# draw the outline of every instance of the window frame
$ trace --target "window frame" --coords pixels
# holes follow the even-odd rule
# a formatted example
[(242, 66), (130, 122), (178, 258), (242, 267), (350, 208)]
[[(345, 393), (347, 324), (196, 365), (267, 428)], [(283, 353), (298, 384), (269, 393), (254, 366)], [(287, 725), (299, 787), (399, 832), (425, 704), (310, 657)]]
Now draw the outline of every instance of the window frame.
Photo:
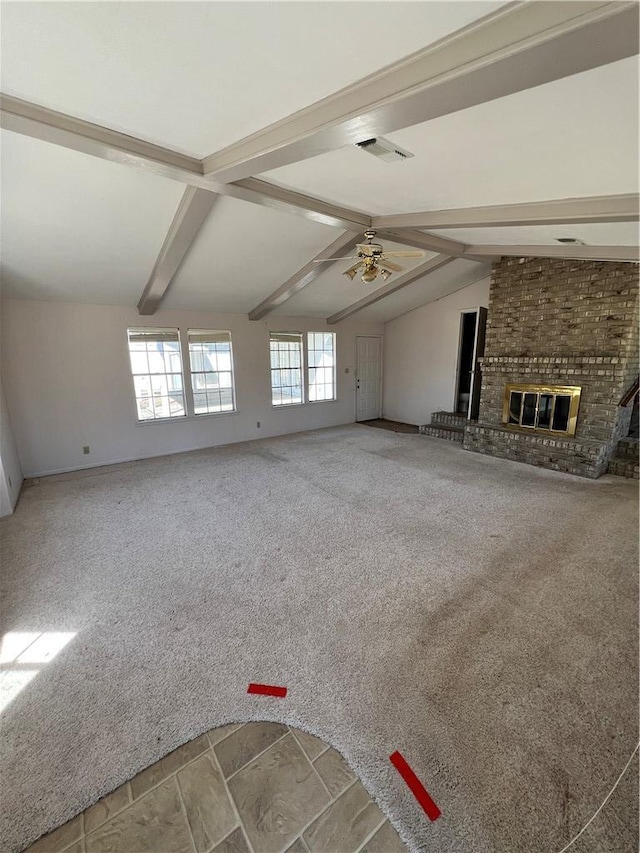
[[(180, 422), (189, 418), (189, 408), (184, 373), (184, 360), (181, 334), (178, 327), (132, 326), (126, 328), (126, 337), (128, 368), (132, 391), (136, 425), (146, 425), (156, 423)], [(182, 383), (183, 414), (148, 418), (140, 418), (138, 404), (138, 397), (135, 380), (137, 376), (168, 376), (179, 375)], [(131, 347), (131, 333), (135, 334), (148, 335), (150, 339), (153, 334), (176, 334), (178, 347), (177, 353), (180, 361), (180, 372), (175, 371), (160, 373), (134, 373), (131, 356), (132, 352)]]
[[(270, 329), (269, 334), (269, 369), (271, 410), (284, 410), (304, 406), (338, 402), (337, 337), (336, 332), (324, 330), (319, 331), (315, 330), (304, 331), (280, 329)], [(272, 380), (274, 370), (283, 369), (271, 367), (271, 343), (274, 337), (280, 336), (296, 336), (300, 338), (301, 348), (301, 390), (302, 398), (300, 402), (282, 403), (274, 404), (273, 399), (274, 386)], [(311, 369), (316, 369), (317, 366), (309, 367), (309, 338), (310, 334), (331, 334), (333, 341), (333, 366), (332, 377), (333, 397), (320, 400), (310, 400), (309, 391), (310, 384), (309, 379), (309, 373)]]
[[(335, 332), (329, 331), (315, 332), (317, 331), (310, 331), (306, 333), (305, 343), (306, 353), (306, 367), (305, 374), (307, 393), (307, 401), (311, 404), (337, 402), (337, 336)], [(332, 353), (333, 363), (331, 368), (332, 372), (331, 384), (333, 396), (319, 400), (311, 400), (309, 390), (311, 385), (310, 378), (310, 371), (318, 369), (318, 365), (311, 366), (309, 356), (309, 337), (312, 335), (325, 335), (328, 334), (332, 336)], [(323, 349), (317, 351), (314, 346), (313, 352), (327, 352)], [(326, 370), (327, 368), (321, 365), (320, 369)], [(326, 383), (321, 384), (326, 385)]]
[[(185, 342), (188, 359), (190, 384), (189, 382), (190, 402), (192, 410), (190, 417), (200, 419), (204, 417), (226, 415), (231, 415), (237, 413), (237, 400), (235, 382), (235, 370), (232, 334), (231, 330), (196, 329), (188, 328)], [(193, 371), (191, 359), (191, 334), (208, 335), (228, 335), (230, 362), (230, 371)], [(193, 386), (193, 379), (194, 375), (210, 373), (229, 372), (231, 377), (231, 386), (232, 408), (223, 410), (202, 412), (196, 412), (195, 394), (199, 393)]]
[[(269, 332), (269, 370), (270, 386), (271, 408), (278, 410), (305, 405), (307, 400), (305, 382), (305, 352), (304, 337), (305, 333), (297, 331), (278, 330)], [(300, 401), (274, 403), (274, 390), (273, 377), (274, 371), (280, 371), (283, 370), (300, 370), (300, 391), (301, 397)], [(300, 348), (300, 365), (298, 368), (294, 367), (278, 367), (274, 368), (272, 365), (272, 342), (279, 337), (283, 338), (287, 336), (299, 338)], [(285, 387), (293, 388), (295, 386), (290, 385)], [(282, 384), (277, 387), (282, 390)]]

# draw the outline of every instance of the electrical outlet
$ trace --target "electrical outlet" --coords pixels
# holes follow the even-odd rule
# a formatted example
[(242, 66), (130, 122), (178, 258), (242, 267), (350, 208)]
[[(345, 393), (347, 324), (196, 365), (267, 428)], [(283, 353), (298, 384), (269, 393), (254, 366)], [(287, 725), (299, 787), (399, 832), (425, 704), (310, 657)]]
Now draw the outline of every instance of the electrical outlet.
[(84, 455), (88, 455), (90, 452), (90, 446), (86, 445), (84, 446), (83, 447), (83, 453)]
[(261, 426), (261, 422), (259, 421), (257, 421), (257, 428), (260, 428)]

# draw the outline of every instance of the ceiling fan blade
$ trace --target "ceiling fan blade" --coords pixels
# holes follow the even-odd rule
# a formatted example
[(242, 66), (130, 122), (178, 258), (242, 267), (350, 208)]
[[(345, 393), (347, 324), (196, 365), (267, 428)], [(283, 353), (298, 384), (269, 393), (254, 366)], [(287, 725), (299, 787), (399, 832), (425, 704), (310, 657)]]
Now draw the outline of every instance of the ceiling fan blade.
[(330, 258), (322, 259), (312, 261), (315, 263), (322, 263), (331, 261), (350, 260), (355, 260), (357, 256), (344, 256), (346, 257)]
[(385, 258), (381, 258), (383, 259), (378, 259), (377, 264), (381, 269), (386, 270), (392, 272), (398, 272), (403, 270), (403, 267), (393, 262), (389, 261)]
[(425, 252), (421, 250), (416, 250), (414, 251), (396, 251), (384, 252), (383, 255), (385, 257), (395, 257), (414, 258), (425, 257)]

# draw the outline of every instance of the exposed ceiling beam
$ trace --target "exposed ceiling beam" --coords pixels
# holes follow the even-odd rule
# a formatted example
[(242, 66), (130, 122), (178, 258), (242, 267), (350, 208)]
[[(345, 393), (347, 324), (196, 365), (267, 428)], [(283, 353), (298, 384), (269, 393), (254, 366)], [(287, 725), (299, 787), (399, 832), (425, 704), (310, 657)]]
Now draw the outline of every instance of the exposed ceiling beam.
[[(404, 245), (408, 245), (457, 257), (463, 257), (468, 260), (476, 260), (485, 264), (488, 260), (486, 255), (475, 257), (468, 246), (463, 243), (420, 231), (405, 229), (398, 231), (385, 229), (376, 233), (377, 238), (390, 240)], [(500, 257), (496, 256), (496, 260)]]
[(376, 239), (389, 240), (398, 243), (454, 256), (463, 256), (466, 247), (463, 243), (438, 236), (418, 231), (405, 230), (398, 232), (388, 229), (384, 229), (376, 232)]
[(226, 195), (256, 203), (284, 212), (305, 215), (308, 219), (338, 228), (355, 229), (363, 231), (371, 226), (371, 218), (368, 214), (331, 204), (315, 198), (254, 178), (248, 178), (243, 180), (223, 186), (223, 191)]
[(640, 259), (640, 252), (638, 247), (622, 246), (605, 246), (565, 245), (560, 246), (550, 245), (480, 245), (482, 246), (468, 246), (469, 255), (475, 255), (476, 259), (481, 256), (490, 256), (495, 259), (504, 256), (555, 258), (561, 258), (581, 260), (594, 260), (628, 262), (637, 263)]
[(145, 287), (137, 307), (140, 315), (151, 315), (157, 310), (165, 295), (174, 276), (219, 196), (211, 192), (188, 185), (185, 191), (161, 249), (148, 282)]
[(370, 226), (371, 218), (366, 214), (335, 205), (252, 178), (233, 184), (225, 184), (204, 176), (202, 161), (125, 134), (7, 95), (0, 95), (0, 124), (4, 129), (114, 162), (137, 167), (170, 179), (219, 194), (238, 198), (336, 227), (364, 229)]
[(165, 177), (212, 189), (212, 181), (204, 178), (202, 161), (128, 135), (4, 94), (0, 94), (0, 126), (7, 130), (119, 163), (140, 167)]
[(413, 283), (418, 279), (432, 273), (457, 259), (444, 255), (437, 255), (374, 291), (358, 301), (327, 318), (327, 323), (332, 324), (336, 323)]
[(429, 293), (425, 301), (421, 300), (419, 305), (408, 307), (404, 306), (399, 309), (399, 313), (391, 316), (387, 315), (384, 322), (389, 322), (413, 311), (417, 308), (439, 301), (448, 296), (466, 289), (479, 282), (488, 280), (491, 275), (491, 264), (485, 264), (485, 266), (476, 268), (475, 272), (481, 273), (474, 278), (470, 279), (457, 280), (456, 277), (446, 282), (441, 282), (442, 286), (437, 288), (434, 292)]
[(299, 270), (286, 282), (249, 313), (249, 320), (259, 320), (264, 316), (310, 284), (331, 266), (333, 262), (317, 263), (347, 252), (351, 251), (362, 238), (362, 233), (346, 232), (323, 250), (311, 261)]
[(555, 224), (610, 223), (615, 222), (636, 221), (640, 220), (640, 197), (637, 193), (579, 198), (559, 199), (537, 202), (431, 211), (416, 213), (373, 217), (371, 226), (377, 229), (424, 229), (546, 225)]
[(634, 55), (638, 52), (638, 4), (634, 2), (582, 2), (560, 3), (533, 1), (511, 3), (412, 55), (207, 157), (203, 162), (205, 174), (227, 182), (267, 172), (317, 155), (534, 87)]

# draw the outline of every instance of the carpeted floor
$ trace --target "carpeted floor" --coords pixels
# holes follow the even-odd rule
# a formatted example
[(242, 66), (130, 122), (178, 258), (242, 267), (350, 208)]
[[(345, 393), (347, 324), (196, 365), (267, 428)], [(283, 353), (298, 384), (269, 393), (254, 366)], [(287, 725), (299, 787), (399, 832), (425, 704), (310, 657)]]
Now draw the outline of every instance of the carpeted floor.
[[(180, 744), (219, 724), (253, 720), (281, 721), (316, 734), (341, 751), (413, 850), (447, 853), (558, 853), (601, 804), (634, 749), (637, 736), (637, 483), (608, 476), (594, 482), (465, 452), (453, 443), (354, 425), (44, 479), (24, 490), (16, 514), (1, 523), (3, 546), (2, 632), (44, 633), (60, 651), (43, 662), (31, 661), (32, 677), (2, 715), (2, 826), (5, 849), (15, 851), (84, 808)], [(636, 761), (607, 805), (575, 845), (571, 853), (637, 850)], [(387, 758), (397, 748), (405, 755), (443, 813), (430, 824)], [(246, 695), (248, 681), (287, 685), (286, 700)]]

